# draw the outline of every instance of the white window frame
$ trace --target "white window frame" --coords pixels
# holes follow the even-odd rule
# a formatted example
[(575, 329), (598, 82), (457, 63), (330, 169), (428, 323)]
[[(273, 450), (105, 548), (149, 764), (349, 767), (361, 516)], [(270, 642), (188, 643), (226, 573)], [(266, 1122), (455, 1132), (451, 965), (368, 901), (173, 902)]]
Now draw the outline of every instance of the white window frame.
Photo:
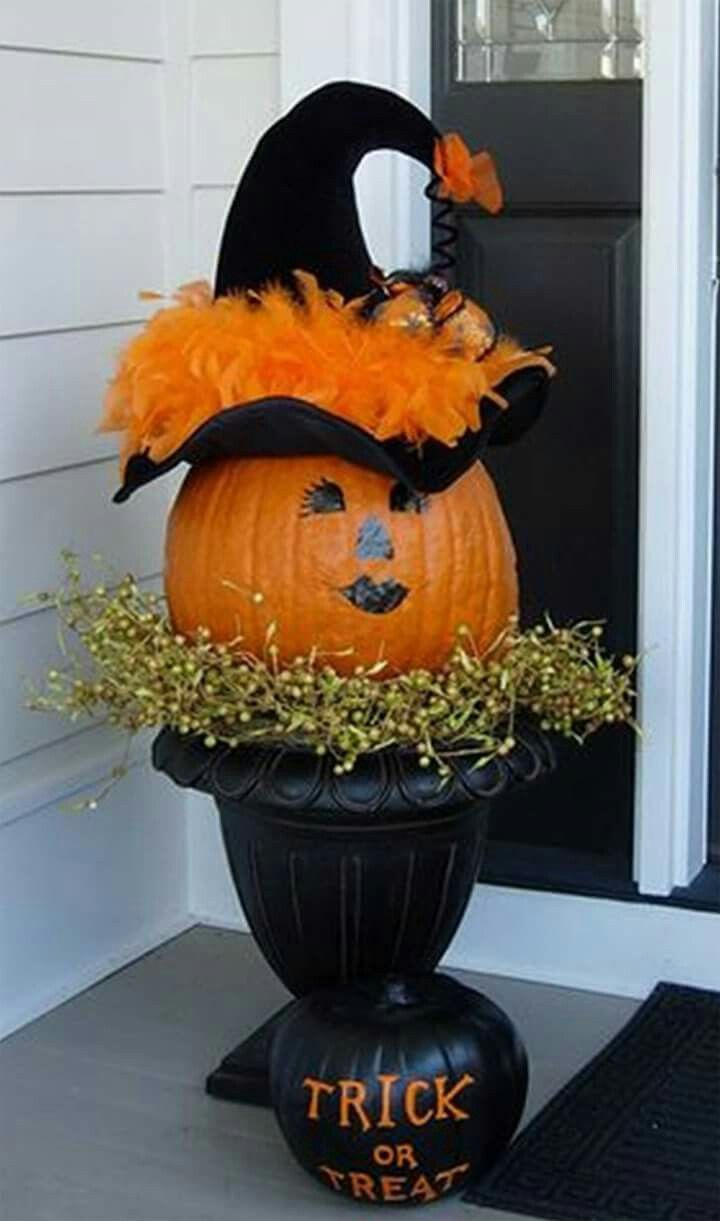
[[(644, 89), (644, 113), (639, 635), (643, 658), (639, 713), (645, 736), (637, 751), (634, 875), (641, 895), (661, 897), (692, 881), (706, 859), (709, 726), (714, 411), (715, 186), (718, 44), (715, 0), (646, 0), (647, 72)], [(717, 982), (714, 915), (648, 903), (628, 903), (481, 885), (451, 954), (452, 961), (492, 970), (639, 994), (660, 975), (707, 985)], [(283, 110), (321, 81), (346, 77), (393, 87), (430, 110), (430, 0), (315, 0), (311, 6), (281, 0), (281, 97)], [(427, 218), (421, 192), (411, 188), (414, 172), (406, 158), (369, 158), (361, 173), (360, 199), (373, 253), (392, 267), (427, 255)]]

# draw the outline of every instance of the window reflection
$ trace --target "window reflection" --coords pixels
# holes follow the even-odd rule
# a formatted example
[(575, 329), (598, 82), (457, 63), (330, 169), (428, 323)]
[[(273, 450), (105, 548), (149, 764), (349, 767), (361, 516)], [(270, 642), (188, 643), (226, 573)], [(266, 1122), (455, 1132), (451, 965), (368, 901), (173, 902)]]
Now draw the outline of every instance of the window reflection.
[(462, 81), (536, 81), (637, 79), (643, 76), (644, 0), (458, 0), (459, 12), (458, 79)]

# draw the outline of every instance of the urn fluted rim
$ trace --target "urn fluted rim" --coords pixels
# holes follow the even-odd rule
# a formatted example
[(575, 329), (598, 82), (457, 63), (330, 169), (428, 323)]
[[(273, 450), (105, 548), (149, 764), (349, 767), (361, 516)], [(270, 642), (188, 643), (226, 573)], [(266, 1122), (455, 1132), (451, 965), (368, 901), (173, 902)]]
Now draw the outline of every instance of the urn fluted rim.
[(462, 808), (494, 800), (509, 789), (535, 780), (555, 768), (555, 753), (550, 736), (527, 722), (515, 728), (515, 746), (506, 756), (498, 756), (479, 766), (482, 756), (478, 749), (454, 750), (445, 757), (450, 773), (443, 780), (434, 767), (421, 766), (418, 752), (410, 748), (388, 748), (359, 757), (352, 772), (335, 773), (333, 759), (301, 745), (250, 743), (235, 747), (223, 746), (207, 747), (200, 738), (183, 735), (169, 727), (162, 730), (153, 744), (153, 765), (179, 785), (207, 793), (219, 801), (251, 805), (255, 811), (265, 809), (275, 817), (327, 819), (337, 826), (376, 823), (379, 827), (420, 816), (437, 819), (457, 814)]

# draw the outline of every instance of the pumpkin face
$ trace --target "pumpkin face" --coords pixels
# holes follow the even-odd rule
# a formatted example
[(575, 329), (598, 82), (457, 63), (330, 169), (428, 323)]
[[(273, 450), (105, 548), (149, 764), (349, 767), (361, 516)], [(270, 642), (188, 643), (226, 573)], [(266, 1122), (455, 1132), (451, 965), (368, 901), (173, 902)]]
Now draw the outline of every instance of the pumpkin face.
[(480, 653), (490, 648), (517, 609), (517, 585), (513, 544), (491, 479), (477, 464), (445, 492), (426, 497), (387, 477), (331, 456), (225, 459), (195, 466), (187, 476), (171, 513), (167, 536), (165, 581), (170, 613), (176, 630), (188, 635), (205, 626), (217, 644), (242, 639), (242, 648), (262, 656), (271, 622), (277, 625), (276, 639), (283, 660), (305, 655), (315, 649), (341, 673), (386, 659), (387, 671), (441, 667), (451, 652), (459, 625), (466, 624)]
[(361, 1202), (414, 1205), (432, 1203), (461, 1189), (492, 1165), (513, 1133), (523, 1110), (527, 1086), (527, 1063), (524, 1049), (507, 1015), (485, 997), (441, 974), (416, 977), (391, 977), (315, 993), (293, 1004), (274, 1035), (270, 1061), (270, 1092), (281, 1129), (299, 1164), (330, 1190)]

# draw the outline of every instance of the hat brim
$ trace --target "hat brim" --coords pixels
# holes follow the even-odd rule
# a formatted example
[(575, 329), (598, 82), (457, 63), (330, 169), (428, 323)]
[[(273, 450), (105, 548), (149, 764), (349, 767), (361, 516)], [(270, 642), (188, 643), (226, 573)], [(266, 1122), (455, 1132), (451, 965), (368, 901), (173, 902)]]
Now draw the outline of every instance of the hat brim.
[(381, 442), (364, 429), (308, 401), (293, 397), (275, 396), (224, 409), (199, 426), (184, 443), (165, 459), (157, 463), (145, 453), (133, 454), (127, 462), (123, 484), (113, 498), (117, 504), (126, 501), (136, 490), (185, 462), (192, 465), (227, 457), (286, 457), (331, 454), (404, 482), (418, 492), (435, 493), (445, 490), (479, 459), (488, 445), (513, 443), (536, 422), (544, 405), (549, 384), (548, 373), (540, 367), (525, 368), (508, 376), (496, 389), (507, 401), (505, 409), (488, 399), (481, 400), (482, 429), (466, 431), (454, 446), (430, 438), (419, 447), (396, 438)]

